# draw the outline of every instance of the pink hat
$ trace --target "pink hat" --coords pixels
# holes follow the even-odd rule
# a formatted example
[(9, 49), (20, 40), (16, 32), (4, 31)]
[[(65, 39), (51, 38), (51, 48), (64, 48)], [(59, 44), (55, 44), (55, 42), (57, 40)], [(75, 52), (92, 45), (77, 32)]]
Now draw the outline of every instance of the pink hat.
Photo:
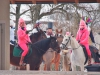
[(84, 20), (80, 20), (80, 24), (79, 24), (81, 29), (82, 25), (84, 28), (87, 28), (86, 24)]
[(18, 24), (18, 28), (20, 28), (20, 24), (23, 22), (24, 23), (24, 27), (26, 27), (25, 21), (21, 18), (20, 17)]

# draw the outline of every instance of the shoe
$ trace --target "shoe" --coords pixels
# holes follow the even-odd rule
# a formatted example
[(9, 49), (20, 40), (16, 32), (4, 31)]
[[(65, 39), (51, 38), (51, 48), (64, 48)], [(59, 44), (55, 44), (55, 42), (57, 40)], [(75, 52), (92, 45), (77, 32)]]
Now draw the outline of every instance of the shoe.
[(21, 56), (21, 57), (19, 65), (22, 66), (23, 65), (24, 57), (25, 56)]
[(88, 56), (88, 65), (91, 65), (91, 56)]

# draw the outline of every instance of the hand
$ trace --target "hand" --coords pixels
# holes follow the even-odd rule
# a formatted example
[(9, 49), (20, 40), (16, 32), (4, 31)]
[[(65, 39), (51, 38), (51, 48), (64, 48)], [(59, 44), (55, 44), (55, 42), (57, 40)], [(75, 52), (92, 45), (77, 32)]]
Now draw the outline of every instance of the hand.
[(30, 31), (26, 31), (26, 34), (30, 33), (28, 32)]
[(36, 26), (37, 28), (36, 23), (33, 28), (36, 28)]
[(33, 43), (32, 42), (28, 42), (29, 45)]
[(32, 43), (30, 42), (25, 43), (28, 45), (32, 45)]

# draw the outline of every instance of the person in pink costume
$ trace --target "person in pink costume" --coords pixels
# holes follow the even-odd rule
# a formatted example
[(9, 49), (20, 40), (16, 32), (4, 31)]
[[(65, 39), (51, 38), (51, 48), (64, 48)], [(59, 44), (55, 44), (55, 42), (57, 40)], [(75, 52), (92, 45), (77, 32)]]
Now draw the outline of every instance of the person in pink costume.
[(20, 17), (18, 24), (17, 37), (18, 35), (18, 45), (22, 48), (23, 52), (21, 56), (21, 58), (19, 64), (20, 66), (24, 64), (23, 63), (24, 58), (28, 52), (28, 48), (27, 44), (32, 42), (30, 40), (30, 39), (28, 35), (28, 31), (26, 30), (26, 26), (25, 21), (21, 18)]
[(80, 45), (84, 45), (86, 49), (88, 56), (88, 65), (92, 64), (91, 63), (91, 53), (89, 47), (89, 40), (88, 42), (89, 38), (89, 33), (88, 29), (84, 20), (80, 20), (80, 22), (79, 26), (80, 24), (79, 29), (77, 33), (76, 38), (76, 39)]

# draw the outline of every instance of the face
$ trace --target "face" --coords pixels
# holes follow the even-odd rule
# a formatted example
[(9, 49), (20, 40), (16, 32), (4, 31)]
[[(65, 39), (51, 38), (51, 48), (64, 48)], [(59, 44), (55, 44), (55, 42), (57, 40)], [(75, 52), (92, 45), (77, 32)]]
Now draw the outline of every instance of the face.
[(52, 32), (52, 29), (48, 29), (48, 32)]
[(84, 29), (85, 27), (85, 25), (80, 25), (80, 29)]
[(24, 27), (24, 22), (21, 22), (20, 25), (20, 27)]

